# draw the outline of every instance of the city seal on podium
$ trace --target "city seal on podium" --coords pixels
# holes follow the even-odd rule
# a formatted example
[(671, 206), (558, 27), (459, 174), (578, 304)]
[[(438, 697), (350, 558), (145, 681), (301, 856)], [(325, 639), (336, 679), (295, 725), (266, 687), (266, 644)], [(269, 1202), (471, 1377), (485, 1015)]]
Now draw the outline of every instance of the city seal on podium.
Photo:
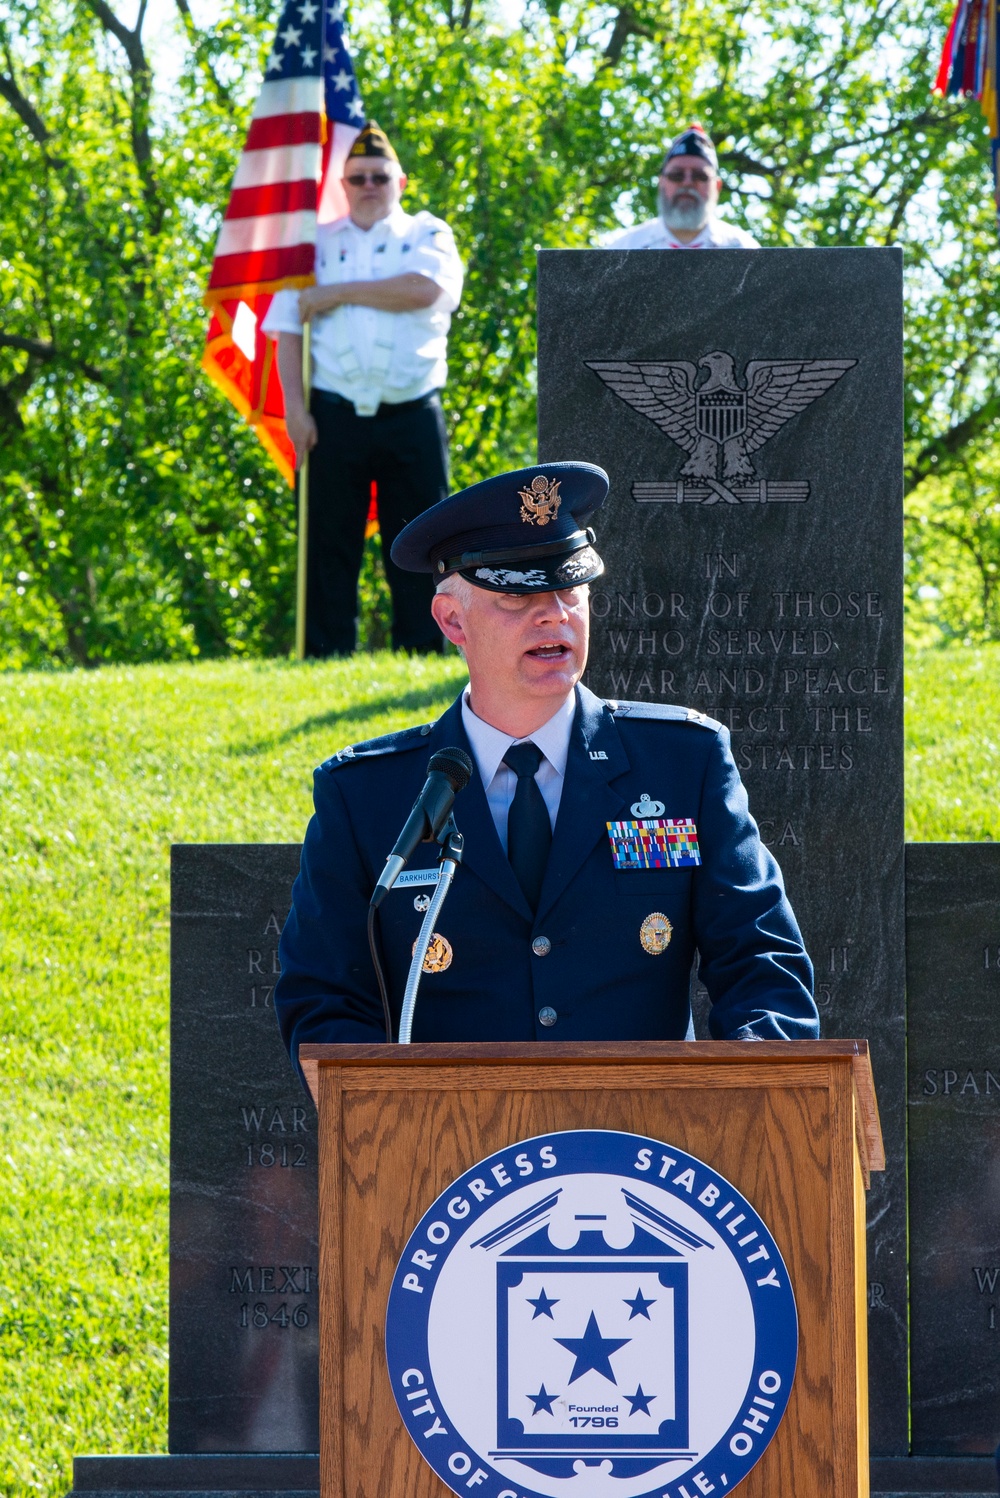
[(518, 1141), (475, 1165), (447, 1187), (419, 1221), (403, 1252), (392, 1282), (385, 1325), (388, 1372), (401, 1417), (420, 1454), (456, 1494), (495, 1498), (718, 1498), (740, 1482), (765, 1451), (785, 1412), (796, 1367), (798, 1330), (794, 1294), (779, 1249), (757, 1211), (717, 1171), (670, 1143), (616, 1131), (573, 1130)]

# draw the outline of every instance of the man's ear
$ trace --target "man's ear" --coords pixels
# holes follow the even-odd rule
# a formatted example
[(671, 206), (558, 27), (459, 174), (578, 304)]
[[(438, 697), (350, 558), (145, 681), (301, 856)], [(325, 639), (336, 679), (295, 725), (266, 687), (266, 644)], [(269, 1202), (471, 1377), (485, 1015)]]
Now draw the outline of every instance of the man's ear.
[(461, 607), (457, 599), (448, 593), (435, 592), (431, 604), (432, 616), (447, 640), (460, 648), (464, 647), (466, 640)]

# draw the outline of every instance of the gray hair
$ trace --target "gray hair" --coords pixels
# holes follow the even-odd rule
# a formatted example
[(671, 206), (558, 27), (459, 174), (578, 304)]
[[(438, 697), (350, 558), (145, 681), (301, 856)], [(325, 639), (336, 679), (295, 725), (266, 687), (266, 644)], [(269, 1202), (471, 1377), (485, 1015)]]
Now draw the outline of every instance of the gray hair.
[(446, 594), (455, 598), (465, 607), (469, 607), (475, 597), (474, 586), (469, 580), (456, 573), (451, 573), (437, 584), (435, 592), (441, 594)]

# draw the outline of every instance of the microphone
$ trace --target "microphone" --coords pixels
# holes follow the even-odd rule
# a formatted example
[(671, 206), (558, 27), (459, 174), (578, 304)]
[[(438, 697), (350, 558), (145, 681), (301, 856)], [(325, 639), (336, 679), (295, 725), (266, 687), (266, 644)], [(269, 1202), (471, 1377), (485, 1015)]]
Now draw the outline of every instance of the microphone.
[(426, 781), (399, 836), (373, 892), (370, 906), (378, 908), (419, 843), (436, 839), (450, 817), (455, 797), (468, 783), (474, 771), (472, 760), (461, 748), (448, 748), (435, 752), (430, 758)]

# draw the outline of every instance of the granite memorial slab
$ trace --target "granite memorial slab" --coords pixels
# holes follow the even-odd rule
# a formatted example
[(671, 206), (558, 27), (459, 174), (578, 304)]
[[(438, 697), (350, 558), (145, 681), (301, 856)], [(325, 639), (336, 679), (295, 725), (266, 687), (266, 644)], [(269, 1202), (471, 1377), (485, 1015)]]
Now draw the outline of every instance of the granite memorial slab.
[(913, 1452), (930, 1456), (991, 1453), (1000, 1441), (1000, 988), (1000, 845), (986, 844), (909, 844), (906, 851), (912, 1428)]
[[(889, 1167), (868, 1202), (872, 1451), (890, 1456), (907, 1452), (902, 686), (902, 255), (895, 249), (660, 252), (544, 251), (539, 254), (538, 309), (539, 459), (590, 459), (609, 470), (612, 491), (596, 527), (608, 574), (593, 588), (590, 687), (605, 697), (682, 703), (725, 722), (761, 831), (781, 865), (815, 965), (823, 1035), (870, 1039)], [(668, 803), (669, 786), (649, 785), (648, 796)]]
[(271, 998), (278, 971), (277, 947), (299, 861), (299, 845), (179, 845), (172, 848), (170, 1326), (169, 1449), (172, 1453), (314, 1453), (318, 1450), (317, 1143), (315, 1110), (292, 1070), (278, 1033)]

